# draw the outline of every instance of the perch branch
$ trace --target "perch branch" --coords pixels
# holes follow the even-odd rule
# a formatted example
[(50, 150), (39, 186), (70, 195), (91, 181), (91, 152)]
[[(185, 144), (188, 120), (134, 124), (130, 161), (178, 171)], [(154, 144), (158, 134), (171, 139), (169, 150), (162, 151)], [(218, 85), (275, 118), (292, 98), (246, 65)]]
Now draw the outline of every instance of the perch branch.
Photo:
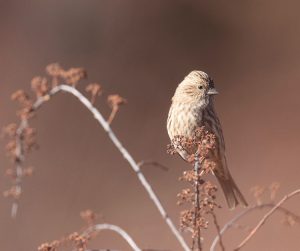
[(197, 227), (197, 236), (193, 238), (192, 250), (193, 249), (194, 251), (195, 245), (196, 243), (199, 250), (200, 251), (202, 251), (201, 234), (201, 230), (200, 226), (197, 226), (197, 221), (201, 216), (200, 214), (199, 216), (200, 208), (200, 200), (199, 181), (200, 177), (199, 175), (200, 163), (198, 151), (195, 155), (194, 172), (195, 178), (195, 182), (194, 186), (195, 192), (194, 219), (194, 229), (195, 231)]

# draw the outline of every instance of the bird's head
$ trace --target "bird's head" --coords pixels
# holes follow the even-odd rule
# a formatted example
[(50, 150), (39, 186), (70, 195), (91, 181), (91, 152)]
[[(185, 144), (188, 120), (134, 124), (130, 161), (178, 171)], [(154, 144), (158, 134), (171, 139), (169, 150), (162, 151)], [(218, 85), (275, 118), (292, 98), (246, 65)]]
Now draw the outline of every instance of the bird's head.
[(181, 102), (199, 102), (203, 103), (207, 105), (211, 96), (214, 95), (218, 94), (214, 86), (214, 83), (212, 79), (205, 72), (199, 71), (191, 71), (185, 78), (178, 86), (174, 95), (173, 100), (177, 100)]

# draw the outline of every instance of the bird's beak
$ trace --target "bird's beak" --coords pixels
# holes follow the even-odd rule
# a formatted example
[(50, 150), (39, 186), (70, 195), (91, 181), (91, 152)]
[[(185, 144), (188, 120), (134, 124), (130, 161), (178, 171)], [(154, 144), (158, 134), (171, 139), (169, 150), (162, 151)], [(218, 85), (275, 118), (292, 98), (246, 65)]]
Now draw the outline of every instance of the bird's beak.
[(209, 95), (217, 95), (218, 93), (216, 89), (214, 88), (210, 88), (207, 93)]

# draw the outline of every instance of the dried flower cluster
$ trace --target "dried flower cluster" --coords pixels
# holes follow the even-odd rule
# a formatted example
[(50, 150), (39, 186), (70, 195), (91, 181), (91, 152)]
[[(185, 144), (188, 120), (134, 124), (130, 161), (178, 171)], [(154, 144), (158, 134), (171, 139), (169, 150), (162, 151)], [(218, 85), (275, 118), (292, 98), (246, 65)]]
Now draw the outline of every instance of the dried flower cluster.
[(171, 143), (167, 147), (167, 152), (172, 155), (178, 152), (183, 150), (190, 154), (188, 160), (190, 163), (194, 163), (196, 155), (198, 155), (200, 163), (201, 162), (205, 161), (205, 167), (201, 166), (201, 169), (204, 170), (207, 168), (206, 173), (210, 172), (213, 164), (208, 157), (211, 150), (215, 148), (216, 139), (215, 135), (207, 131), (204, 126), (203, 126), (196, 129), (193, 138), (187, 138), (183, 136), (179, 135), (175, 136)]
[[(57, 62), (46, 66), (46, 73), (49, 75), (50, 79), (39, 76), (34, 77), (31, 82), (31, 88), (37, 98), (31, 99), (29, 94), (22, 90), (18, 90), (11, 95), (11, 99), (18, 102), (21, 108), (16, 112), (20, 120), (19, 125), (13, 123), (6, 126), (3, 130), (4, 134), (9, 138), (6, 148), (8, 155), (12, 160), (14, 166), (8, 169), (5, 173), (12, 179), (12, 185), (8, 190), (4, 192), (4, 196), (11, 197), (15, 200), (11, 215), (15, 216), (17, 208), (17, 201), (22, 193), (21, 186), (22, 177), (25, 176), (31, 175), (33, 171), (33, 167), (25, 167), (25, 155), (32, 149), (37, 147), (36, 138), (36, 130), (29, 126), (29, 121), (35, 114), (38, 108), (44, 103), (50, 100), (51, 96), (57, 93), (57, 87), (67, 84), (75, 88), (81, 79), (85, 79), (87, 75), (86, 71), (82, 68), (71, 68), (65, 71)], [(108, 102), (112, 110), (109, 120), (110, 123), (119, 109), (119, 106), (126, 103), (126, 100), (118, 95), (110, 95), (108, 98)], [(96, 83), (91, 83), (86, 86), (86, 90), (91, 96), (91, 105), (95, 103), (97, 97), (101, 95), (102, 89), (100, 85)]]
[[(88, 250), (87, 247), (90, 241), (97, 236), (100, 231), (105, 230), (109, 230), (117, 234), (125, 240), (134, 251), (141, 251), (142, 249), (138, 247), (134, 240), (121, 228), (115, 225), (105, 223), (99, 224), (95, 224), (94, 222), (97, 216), (94, 212), (88, 209), (80, 213), (82, 219), (89, 224), (85, 226), (79, 231), (77, 231), (67, 235), (67, 236), (51, 242), (47, 242), (42, 244), (38, 247), (38, 251), (52, 251), (65, 250), (70, 247), (75, 251), (84, 251)], [(98, 249), (101, 250), (111, 250), (109, 249)]]
[(186, 230), (191, 232), (193, 241), (192, 250), (202, 250), (201, 237), (201, 230), (208, 228), (208, 222), (207, 215), (214, 215), (214, 211), (216, 207), (220, 207), (216, 202), (216, 197), (217, 187), (210, 182), (204, 180), (204, 175), (212, 172), (216, 164), (208, 157), (211, 150), (215, 148), (215, 136), (207, 131), (202, 127), (196, 129), (193, 138), (186, 138), (182, 136), (176, 136), (167, 149), (168, 153), (173, 154), (183, 150), (190, 153), (189, 160), (195, 169), (183, 171), (183, 176), (179, 179), (182, 181), (188, 182), (191, 188), (184, 189), (177, 195), (179, 205), (189, 203), (192, 207), (181, 212), (180, 225), (182, 230)]
[[(215, 207), (220, 207), (216, 202), (216, 197), (217, 187), (208, 181), (204, 181), (202, 178), (199, 183), (200, 190), (199, 193), (200, 197), (199, 206), (193, 208), (189, 210), (186, 210), (181, 213), (181, 228), (191, 230), (194, 236), (200, 228), (207, 228), (208, 224), (208, 220), (204, 216), (212, 213)], [(195, 196), (194, 192), (189, 189), (183, 189), (178, 195), (178, 200), (179, 198), (178, 204), (182, 204), (186, 202), (192, 203), (192, 205), (196, 205)], [(194, 217), (195, 215), (200, 217), (196, 217), (197, 223), (196, 229), (194, 229)], [(191, 214), (193, 217), (189, 217)]]
[(34, 115), (33, 112), (34, 112), (32, 108), (33, 102), (29, 97), (29, 95), (22, 90), (18, 90), (11, 95), (11, 99), (14, 101), (17, 101), (20, 105), (21, 106), (20, 110), (17, 111), (17, 116), (20, 117), (21, 120), (26, 120), (30, 118)]
[(91, 210), (90, 209), (86, 209), (88, 210), (83, 211), (80, 213), (80, 217), (86, 222), (87, 226), (91, 226), (91, 225), (95, 224), (95, 222), (98, 217), (98, 215)]
[(87, 78), (87, 74), (85, 70), (82, 68), (71, 68), (67, 70), (64, 70), (58, 63), (54, 63), (52, 64), (51, 64), (46, 67), (46, 71), (49, 76), (52, 77), (52, 87), (56, 86), (61, 82), (68, 84), (74, 87), (78, 84), (80, 80)]
[(87, 92), (91, 94), (91, 103), (94, 104), (98, 95), (99, 97), (102, 93), (102, 89), (101, 85), (100, 85), (97, 83), (92, 83), (86, 86), (88, 87), (85, 88), (86, 92)]
[(127, 103), (127, 100), (123, 98), (117, 94), (113, 94), (115, 95), (109, 95), (107, 99), (107, 102), (110, 107), (111, 107), (112, 111), (108, 119), (108, 123), (111, 124), (113, 120), (121, 105), (123, 105)]
[(34, 77), (31, 82), (31, 87), (34, 92), (35, 92), (37, 97), (43, 97), (41, 96), (50, 97), (46, 95), (48, 93), (49, 89), (48, 80), (44, 77), (36, 76), (38, 77)]
[[(3, 192), (3, 196), (12, 198), (15, 200), (19, 199), (21, 192), (20, 181), (22, 177), (27, 176), (31, 176), (33, 172), (33, 167), (21, 167), (21, 165), (24, 161), (24, 154), (29, 152), (33, 148), (37, 147), (35, 136), (36, 136), (36, 132), (33, 128), (29, 127), (25, 127), (24, 130), (18, 130), (18, 126), (16, 124), (12, 123), (3, 128), (4, 135), (8, 138), (8, 142), (5, 147), (7, 154), (11, 160), (14, 164), (13, 166), (8, 168), (5, 172), (6, 176), (10, 178), (12, 183), (11, 187), (7, 190)], [(23, 96), (19, 96), (19, 99), (23, 101), (25, 96), (21, 95)]]
[(48, 242), (42, 244), (38, 247), (38, 251), (55, 251), (59, 250), (59, 248), (67, 246), (71, 246), (75, 248), (72, 250), (80, 251), (84, 251), (87, 249), (87, 245), (91, 238), (95, 236), (95, 233), (92, 232), (88, 234), (85, 234), (86, 229), (95, 223), (97, 216), (92, 210), (88, 209), (89, 210), (82, 211), (80, 214), (81, 217), (88, 225), (83, 228), (84, 229), (79, 232), (74, 232), (70, 234), (65, 237), (62, 237), (61, 239)]
[[(268, 187), (257, 185), (251, 188), (250, 190), (253, 195), (256, 202), (256, 204), (259, 208), (259, 206), (263, 207), (266, 205), (273, 205), (277, 194), (280, 187), (280, 184), (277, 182), (272, 182)], [(298, 223), (299, 225), (300, 221), (300, 217), (299, 216), (294, 214), (287, 210), (283, 210), (284, 216), (280, 223), (282, 223), (288, 226), (293, 226)], [(264, 198), (265, 197), (269, 198), (270, 202), (266, 202)], [(236, 226), (240, 227), (240, 224)]]
[[(263, 203), (263, 199), (264, 195), (266, 195), (271, 199), (269, 200), (274, 201), (275, 198), (280, 187), (280, 184), (277, 182), (273, 182), (269, 187), (261, 186), (257, 185), (251, 188), (250, 190), (254, 197), (257, 205), (262, 205)], [(269, 195), (267, 195), (267, 193), (269, 190)]]

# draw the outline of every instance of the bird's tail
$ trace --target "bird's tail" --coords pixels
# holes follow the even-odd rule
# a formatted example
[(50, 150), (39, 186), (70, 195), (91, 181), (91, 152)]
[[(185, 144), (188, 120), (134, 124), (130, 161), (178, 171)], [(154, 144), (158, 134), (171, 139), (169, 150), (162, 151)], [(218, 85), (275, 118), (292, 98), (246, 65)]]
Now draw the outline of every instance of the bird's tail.
[(216, 174), (216, 176), (223, 191), (228, 205), (230, 209), (233, 209), (239, 204), (243, 205), (245, 207), (249, 206), (244, 197), (235, 183), (233, 179), (229, 173), (228, 172), (228, 176), (226, 177)]

